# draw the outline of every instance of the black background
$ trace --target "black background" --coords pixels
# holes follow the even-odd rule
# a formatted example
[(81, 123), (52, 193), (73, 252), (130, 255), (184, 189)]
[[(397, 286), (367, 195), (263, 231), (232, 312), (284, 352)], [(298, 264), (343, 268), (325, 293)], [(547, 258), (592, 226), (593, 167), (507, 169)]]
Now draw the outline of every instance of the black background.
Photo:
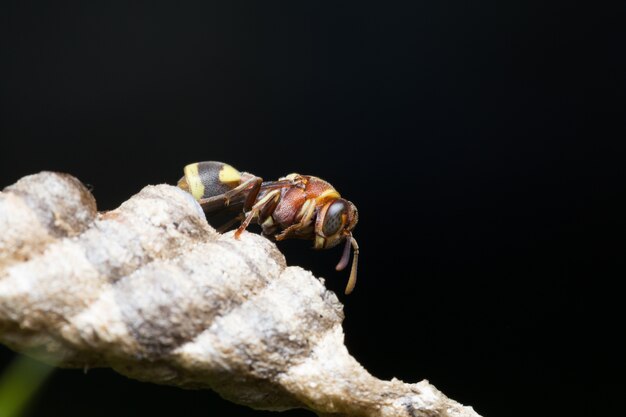
[[(312, 269), (345, 303), (345, 339), (350, 352), (375, 376), (415, 382), (426, 378), (451, 397), (487, 416), (520, 415), (614, 415), (626, 393), (623, 325), (624, 219), (624, 40), (617, 28), (624, 23), (624, 10), (577, 9), (570, 3), (459, 0), (431, 2), (186, 2), (101, 2), (31, 4), (3, 2), (0, 8), (0, 186), (9, 185), (22, 176), (44, 170), (68, 171), (92, 186), (101, 210), (112, 209), (147, 184), (177, 181), (185, 164), (196, 160), (221, 160), (270, 180), (294, 171), (324, 177), (358, 206), (361, 219), (355, 234), (361, 246), (360, 280), (352, 296), (341, 295), (348, 274), (333, 271), (341, 250), (313, 252), (304, 241), (281, 243), (289, 263)], [(77, 371), (56, 371), (29, 408), (29, 416), (149, 416), (272, 415), (227, 403), (211, 392), (191, 391), (136, 382), (107, 370)], [(3, 347), (0, 358), (4, 367), (14, 355)], [(312, 415), (297, 409), (284, 416)]]

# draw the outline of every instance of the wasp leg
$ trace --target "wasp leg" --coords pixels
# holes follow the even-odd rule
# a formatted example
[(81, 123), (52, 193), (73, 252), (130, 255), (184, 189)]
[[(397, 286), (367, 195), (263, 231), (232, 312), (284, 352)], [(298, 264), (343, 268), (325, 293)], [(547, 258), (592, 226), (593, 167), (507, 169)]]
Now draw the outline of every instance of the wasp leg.
[(244, 218), (243, 214), (240, 214), (215, 229), (219, 233), (223, 233), (230, 229), (231, 227), (237, 223), (242, 221)]
[(239, 185), (233, 189), (223, 194), (225, 200), (225, 204), (227, 207), (230, 203), (230, 200), (239, 195), (249, 190), (249, 192), (246, 198), (246, 206), (251, 199), (253, 205), (262, 183), (262, 178), (254, 176), (252, 177), (243, 182)]
[(239, 196), (243, 196), (247, 192), (248, 194), (245, 199), (246, 205), (251, 200), (250, 206), (252, 205), (260, 189), (262, 182), (262, 178), (253, 176), (246, 180), (233, 189), (218, 195), (199, 199), (198, 201), (205, 212), (210, 212), (220, 208), (226, 207), (230, 204), (231, 200)]
[(282, 232), (275, 236), (277, 241), (283, 240), (290, 237), (295, 236), (297, 231), (301, 231), (310, 225), (313, 216), (315, 212), (315, 200), (311, 199), (306, 200), (301, 210), (302, 216), (299, 222), (291, 225), (284, 229)]
[(245, 201), (245, 207), (249, 207), (253, 205), (259, 192), (261, 188), (262, 182), (262, 178), (254, 176), (243, 182), (238, 186), (232, 190), (224, 193), (226, 200), (225, 204), (229, 205), (231, 199), (249, 189), (249, 193)]
[(254, 218), (258, 217), (261, 212), (267, 206), (275, 203), (280, 197), (281, 191), (279, 188), (268, 193), (260, 200), (252, 206), (251, 210), (247, 213), (246, 217), (241, 224), (235, 233), (235, 238), (238, 239), (243, 231), (248, 227), (250, 223)]

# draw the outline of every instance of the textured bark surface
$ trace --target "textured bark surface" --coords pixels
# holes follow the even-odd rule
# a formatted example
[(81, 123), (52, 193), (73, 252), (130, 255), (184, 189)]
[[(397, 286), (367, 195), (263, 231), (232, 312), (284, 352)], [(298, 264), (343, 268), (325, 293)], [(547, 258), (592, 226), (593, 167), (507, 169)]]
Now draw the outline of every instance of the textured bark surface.
[(68, 367), (110, 367), (127, 376), (145, 381), (189, 388), (210, 388), (233, 402), (260, 409), (279, 410), (302, 407), (321, 415), (370, 416), (479, 416), (470, 408), (450, 400), (426, 381), (411, 385), (397, 380), (384, 381), (374, 378), (350, 356), (343, 342), (343, 309), (336, 296), (309, 272), (297, 267), (287, 267), (284, 258), (273, 243), (257, 234), (244, 233), (239, 241), (230, 234), (221, 235), (208, 225), (199, 206), (190, 195), (171, 185), (148, 186), (115, 210), (97, 214), (94, 196), (77, 180), (69, 175), (45, 172), (23, 178), (0, 194), (0, 341), (15, 350)]

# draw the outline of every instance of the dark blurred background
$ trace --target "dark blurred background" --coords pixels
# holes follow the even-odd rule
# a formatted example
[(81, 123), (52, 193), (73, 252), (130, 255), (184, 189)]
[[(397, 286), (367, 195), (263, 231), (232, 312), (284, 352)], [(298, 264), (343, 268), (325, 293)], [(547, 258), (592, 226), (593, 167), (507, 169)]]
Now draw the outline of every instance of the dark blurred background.
[[(414, 382), (426, 378), (451, 397), (487, 416), (568, 415), (616, 415), (625, 393), (624, 292), (617, 288), (624, 276), (624, 131), (625, 119), (624, 10), (602, 10), (598, 4), (578, 9), (568, 2), (458, 1), (428, 2), (184, 2), (50, 2), (38, 5), (4, 1), (0, 8), (0, 188), (41, 169), (69, 172), (92, 186), (101, 211), (113, 208), (148, 184), (177, 181), (187, 162), (216, 159), (271, 180), (294, 171), (326, 178), (358, 206), (361, 219), (355, 233), (361, 248), (360, 278), (353, 296), (342, 295), (348, 272), (333, 271), (341, 250), (313, 252), (306, 241), (281, 243), (289, 263), (311, 269), (345, 302), (345, 339), (351, 353), (375, 376)], [(27, 416), (201, 416), (214, 415), (271, 416), (226, 402), (212, 392), (190, 391), (136, 382), (106, 370), (60, 370), (51, 377), (30, 406)], [(0, 365), (5, 367), (15, 355), (1, 346)], [(294, 410), (284, 416), (309, 416), (309, 412)]]

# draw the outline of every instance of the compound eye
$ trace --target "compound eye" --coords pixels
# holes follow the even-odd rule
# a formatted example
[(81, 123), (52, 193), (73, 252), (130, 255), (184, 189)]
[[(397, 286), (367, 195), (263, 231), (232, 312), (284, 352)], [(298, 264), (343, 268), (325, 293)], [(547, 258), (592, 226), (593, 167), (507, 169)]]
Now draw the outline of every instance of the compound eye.
[(328, 237), (333, 235), (337, 233), (343, 225), (343, 216), (346, 212), (347, 208), (344, 202), (340, 201), (334, 201), (328, 208), (325, 214), (322, 231), (325, 236)]

